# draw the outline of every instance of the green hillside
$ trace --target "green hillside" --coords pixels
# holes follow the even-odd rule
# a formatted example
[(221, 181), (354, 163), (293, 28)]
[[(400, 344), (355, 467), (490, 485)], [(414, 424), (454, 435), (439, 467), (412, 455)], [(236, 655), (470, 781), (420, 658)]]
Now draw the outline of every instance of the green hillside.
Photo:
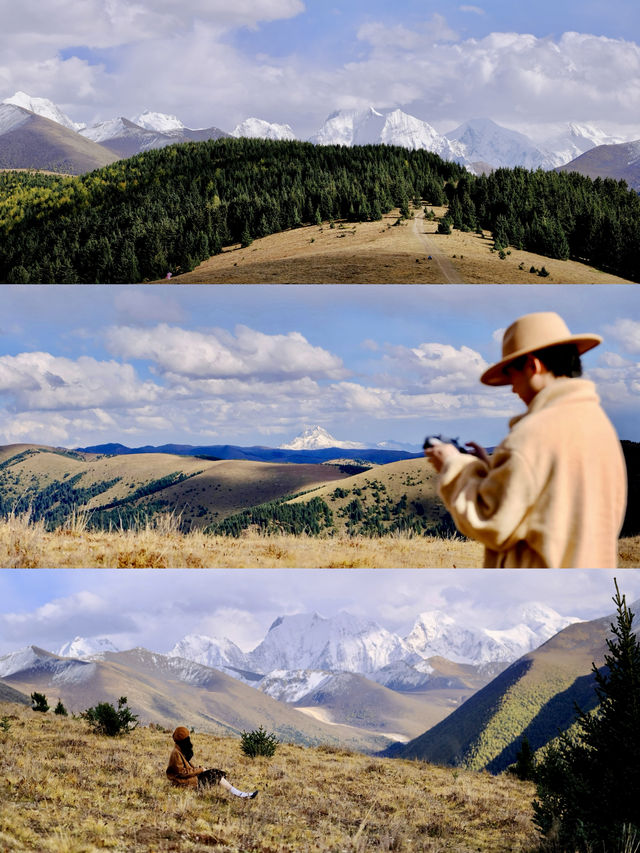
[(95, 283), (134, 282), (163, 278), (167, 271), (186, 272), (227, 245), (242, 242), (307, 223), (337, 219), (360, 221), (376, 219), (394, 207), (406, 208), (415, 196), (439, 203), (444, 182), (458, 178), (465, 171), (456, 164), (446, 163), (433, 153), (382, 146), (319, 146), (298, 142), (278, 142), (242, 138), (180, 144), (149, 151), (76, 178), (17, 173), (0, 174), (0, 279), (7, 282)]
[(450, 205), (444, 232), (449, 224), (467, 231), (490, 229), (497, 249), (504, 250), (509, 245), (554, 258), (571, 258), (638, 282), (640, 274), (640, 198), (622, 182), (587, 178), (579, 174), (503, 169), (478, 177), (430, 152), (383, 145), (355, 146), (319, 146), (298, 142), (227, 138), (175, 145), (137, 155), (76, 178), (17, 172), (0, 173), (0, 280), (7, 282), (95, 283), (132, 282), (163, 279), (167, 272), (185, 273), (226, 246), (239, 243), (247, 247), (253, 239), (307, 224), (336, 220), (373, 221), (394, 208), (409, 216), (409, 202)]
[(596, 700), (591, 673), (591, 663), (602, 664), (605, 648), (605, 639), (612, 619), (607, 617), (593, 621), (572, 624), (533, 652), (522, 657), (469, 699), (444, 720), (402, 748), (394, 748), (393, 753), (404, 758), (418, 758), (426, 761), (476, 769), (487, 769), (494, 773), (500, 772), (513, 763), (523, 734), (527, 736), (533, 750), (538, 749), (571, 725), (575, 717), (574, 705), (575, 701), (586, 711), (596, 706)]

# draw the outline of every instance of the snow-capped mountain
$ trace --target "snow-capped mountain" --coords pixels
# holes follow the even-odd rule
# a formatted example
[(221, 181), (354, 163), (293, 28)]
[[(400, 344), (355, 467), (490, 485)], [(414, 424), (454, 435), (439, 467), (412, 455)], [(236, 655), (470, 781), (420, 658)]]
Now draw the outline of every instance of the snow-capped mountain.
[(320, 689), (333, 678), (333, 674), (325, 671), (317, 670), (273, 670), (260, 681), (259, 689), (263, 692), (275, 699), (293, 704), (297, 702), (314, 690)]
[(522, 621), (510, 628), (500, 630), (471, 628), (458, 623), (446, 613), (437, 610), (421, 613), (406, 640), (406, 645), (423, 659), (438, 655), (459, 663), (481, 664), (496, 661), (512, 661), (537, 647), (568, 625), (580, 620), (574, 617), (562, 617), (555, 611), (543, 605), (533, 604), (521, 612), (520, 616)]
[(277, 140), (294, 140), (297, 138), (289, 124), (282, 124), (270, 123), (259, 118), (251, 117), (243, 121), (236, 126), (231, 135), (237, 137), (259, 138)]
[(552, 168), (557, 164), (549, 153), (536, 145), (526, 135), (499, 125), (489, 119), (481, 118), (466, 122), (446, 134), (447, 139), (462, 146), (466, 165), (477, 162), (487, 163), (495, 167), (508, 167), (521, 166), (531, 169), (540, 167), (548, 169)]
[(214, 668), (229, 667), (244, 669), (249, 669), (248, 658), (236, 644), (226, 638), (210, 637), (194, 634), (189, 634), (179, 641), (169, 653), (167, 657), (178, 657), (197, 662), (205, 666)]
[(621, 144), (625, 141), (622, 137), (609, 135), (596, 126), (576, 123), (570, 123), (544, 141), (544, 148), (549, 151), (556, 167), (564, 165), (584, 153), (598, 146), (603, 145)]
[(315, 614), (299, 614), (281, 617), (272, 624), (265, 638), (249, 655), (253, 670), (266, 674), (276, 669), (295, 670), (299, 669), (314, 670), (345, 671), (364, 674), (374, 671), (392, 661), (412, 657), (411, 652), (400, 638), (371, 621), (342, 612), (330, 619)]
[(53, 683), (79, 683), (91, 677), (95, 669), (95, 664), (77, 659), (71, 660), (61, 658), (54, 654), (35, 646), (29, 646), (13, 653), (0, 657), (0, 678), (6, 678), (15, 673), (22, 673), (26, 671), (33, 673), (47, 673)]
[(368, 446), (361, 443), (349, 441), (343, 441), (336, 439), (332, 436), (323, 428), (319, 426), (305, 428), (303, 432), (289, 443), (281, 444), (280, 449), (297, 450), (315, 450), (325, 448), (364, 449)]
[[(474, 171), (503, 166), (552, 169), (563, 165), (595, 147), (625, 143), (633, 140), (610, 135), (594, 124), (570, 124), (527, 128), (527, 134), (504, 127), (487, 118), (473, 119), (444, 134), (440, 134), (428, 122), (397, 109), (381, 110), (371, 107), (366, 110), (339, 110), (331, 114), (309, 141), (317, 144), (338, 145), (385, 144), (432, 151), (447, 160), (453, 160)], [(90, 127), (74, 122), (50, 100), (17, 92), (1, 104), (21, 108), (54, 121), (98, 144), (107, 146), (122, 156), (187, 140), (198, 141), (226, 136), (292, 140), (296, 137), (290, 125), (273, 123), (254, 117), (248, 118), (238, 124), (231, 134), (213, 127), (191, 131), (177, 116), (146, 109), (131, 119), (121, 117), (100, 122)], [(0, 115), (0, 136), (3, 132), (3, 122), (18, 121), (18, 116)]]
[(2, 103), (15, 105), (56, 122), (71, 130), (78, 131), (82, 129), (85, 125), (74, 122), (67, 116), (51, 101), (44, 98), (32, 97), (22, 91), (18, 91), (12, 96), (4, 99)]
[(146, 110), (136, 116), (130, 118), (132, 122), (137, 125), (148, 130), (155, 130), (164, 133), (171, 131), (184, 129), (185, 127), (182, 121), (175, 116), (148, 110)]
[(79, 659), (84, 659), (107, 652), (118, 652), (119, 650), (108, 638), (84, 638), (77, 636), (71, 641), (66, 643), (57, 650), (56, 654), (62, 657), (67, 657)]
[(445, 159), (461, 162), (465, 161), (465, 152), (462, 146), (437, 133), (433, 127), (426, 122), (405, 113), (398, 109), (384, 113), (372, 107), (365, 111), (357, 110), (340, 110), (331, 114), (317, 133), (308, 140), (316, 144), (331, 145), (343, 145), (388, 144), (414, 149), (425, 149), (438, 154)]

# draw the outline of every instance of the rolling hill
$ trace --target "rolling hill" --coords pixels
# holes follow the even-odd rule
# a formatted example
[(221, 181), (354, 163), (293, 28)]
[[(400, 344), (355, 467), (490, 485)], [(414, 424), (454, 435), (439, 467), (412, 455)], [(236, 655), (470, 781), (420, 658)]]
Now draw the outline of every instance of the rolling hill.
[(587, 151), (563, 166), (558, 167), (557, 171), (566, 172), (575, 172), (593, 178), (610, 178), (618, 181), (623, 180), (635, 191), (640, 192), (640, 139), (630, 142), (615, 144), (600, 145)]
[(24, 169), (45, 170), (72, 175), (79, 175), (108, 165), (119, 159), (118, 154), (84, 137), (59, 123), (12, 104), (0, 103), (0, 169)]
[[(70, 712), (77, 713), (102, 701), (114, 701), (126, 695), (129, 705), (145, 724), (154, 723), (171, 729), (180, 720), (188, 720), (191, 728), (223, 735), (238, 735), (262, 725), (283, 740), (308, 745), (331, 744), (366, 752), (377, 751), (398, 738), (404, 741), (428, 725), (440, 721), (455, 705), (456, 697), (469, 695), (470, 690), (425, 692), (421, 694), (402, 695), (357, 675), (344, 674), (345, 684), (334, 683), (331, 701), (309, 700), (298, 708), (280, 701), (217, 670), (181, 658), (162, 655), (142, 649), (103, 654), (88, 660), (64, 658), (34, 646), (0, 658), (0, 672), (9, 695), (12, 690), (28, 695), (36, 690), (55, 702), (59, 697)], [(362, 696), (372, 699), (366, 708)]]
[(93, 526), (125, 525), (134, 519), (149, 518), (159, 512), (175, 512), (180, 515), (183, 530), (205, 526), (250, 506), (280, 499), (300, 491), (344, 479), (347, 475), (338, 465), (270, 463), (245, 460), (216, 460), (162, 453), (151, 453), (108, 456), (33, 445), (12, 445), (0, 447), (0, 513), (31, 511), (35, 520), (42, 518), (50, 529), (64, 523), (74, 510), (90, 512)]
[(537, 649), (521, 657), (444, 720), (403, 747), (393, 746), (389, 754), (444, 764), (500, 772), (514, 762), (523, 735), (527, 737), (533, 750), (538, 749), (571, 725), (575, 717), (574, 702), (587, 711), (595, 707), (597, 702), (591, 670), (592, 662), (601, 667), (606, 649), (605, 642), (613, 617), (607, 616), (593, 621), (576, 623), (565, 628)]

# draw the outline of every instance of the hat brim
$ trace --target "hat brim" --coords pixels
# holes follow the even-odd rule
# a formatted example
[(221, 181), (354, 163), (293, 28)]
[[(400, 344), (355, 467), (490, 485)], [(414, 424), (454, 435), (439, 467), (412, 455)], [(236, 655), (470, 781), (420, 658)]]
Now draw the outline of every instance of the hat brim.
[(594, 334), (583, 334), (579, 335), (571, 335), (560, 340), (545, 343), (541, 346), (523, 348), (511, 354), (506, 358), (488, 368), (481, 376), (480, 381), (484, 384), (492, 386), (501, 386), (511, 384), (509, 378), (505, 375), (504, 370), (509, 364), (522, 356), (548, 347), (571, 343), (575, 344), (580, 355), (597, 346), (603, 341), (601, 336)]

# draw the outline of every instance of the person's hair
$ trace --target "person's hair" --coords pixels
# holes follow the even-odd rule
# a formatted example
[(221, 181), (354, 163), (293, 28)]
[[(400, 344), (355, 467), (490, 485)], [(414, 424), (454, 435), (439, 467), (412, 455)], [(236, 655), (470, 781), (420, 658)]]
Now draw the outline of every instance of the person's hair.
[(193, 756), (193, 748), (192, 743), (189, 737), (183, 739), (176, 742), (176, 744), (185, 757), (187, 761), (190, 761)]
[(529, 356), (537, 357), (550, 372), (556, 377), (562, 377), (577, 378), (582, 376), (582, 366), (580, 356), (576, 345), (571, 343), (553, 345), (521, 356), (506, 365), (505, 370), (509, 369), (522, 370)]

